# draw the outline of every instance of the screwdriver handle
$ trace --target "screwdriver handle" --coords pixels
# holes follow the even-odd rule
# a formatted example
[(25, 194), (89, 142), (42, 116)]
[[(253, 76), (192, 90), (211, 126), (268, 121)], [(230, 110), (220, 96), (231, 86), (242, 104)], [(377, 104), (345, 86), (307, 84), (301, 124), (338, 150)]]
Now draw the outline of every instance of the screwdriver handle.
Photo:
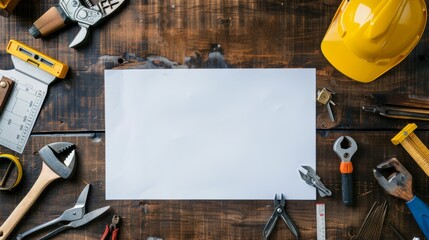
[(38, 19), (34, 22), (32, 26), (29, 30), (30, 34), (35, 38), (39, 38), (44, 37), (64, 27), (69, 21), (68, 17), (67, 16), (63, 10), (58, 5), (52, 7), (46, 12)]
[(421, 199), (414, 195), (413, 199), (406, 203), (412, 214), (414, 218), (418, 224), (421, 230), (424, 234), (426, 238), (429, 238), (429, 206), (422, 201)]
[(353, 170), (353, 166), (351, 162), (341, 162), (340, 167), (340, 171), (342, 174), (342, 197), (344, 205), (349, 206), (353, 205), (354, 201), (353, 200), (353, 176), (352, 174)]

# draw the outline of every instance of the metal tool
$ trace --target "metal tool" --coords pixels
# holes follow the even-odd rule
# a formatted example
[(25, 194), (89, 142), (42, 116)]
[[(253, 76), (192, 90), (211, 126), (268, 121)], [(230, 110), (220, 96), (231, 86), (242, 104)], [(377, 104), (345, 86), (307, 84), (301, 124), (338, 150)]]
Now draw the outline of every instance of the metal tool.
[(357, 234), (350, 239), (354, 240), (378, 240), (380, 239), (383, 226), (387, 210), (387, 203), (386, 201), (382, 203), (375, 202), (372, 206), (360, 228)]
[(416, 128), (417, 130), (417, 125), (413, 123), (406, 125), (395, 137), (391, 139), (392, 143), (395, 145), (401, 144), (405, 149), (417, 163), (429, 177), (429, 150), (417, 136), (413, 133)]
[(39, 157), (43, 160), (41, 173), (31, 189), (7, 219), (0, 227), (0, 240), (5, 240), (13, 230), (28, 210), (48, 185), (55, 180), (61, 178), (68, 179), (74, 172), (76, 160), (75, 155), (74, 144), (65, 142), (55, 142), (57, 143), (52, 143), (45, 146), (39, 151)]
[(106, 225), (105, 231), (104, 232), (101, 238), (101, 240), (107, 240), (107, 236), (111, 236), (111, 240), (116, 240), (120, 238), (118, 238), (119, 230), (118, 225), (120, 221), (120, 216), (118, 215), (114, 215), (113, 217), (110, 225)]
[(318, 190), (319, 194), (321, 197), (330, 196), (332, 195), (332, 192), (327, 188), (324, 185), (320, 180), (320, 178), (316, 173), (314, 169), (309, 166), (303, 166), (301, 167), (308, 171), (307, 172), (306, 174), (305, 174), (299, 170), (298, 170), (302, 179), (308, 184), (311, 186), (315, 187)]
[(50, 238), (68, 229), (77, 228), (86, 224), (95, 219), (107, 211), (110, 207), (111, 206), (106, 206), (90, 212), (84, 215), (81, 219), (73, 221), (72, 221), (66, 225), (62, 225), (62, 226), (54, 230), (38, 240), (45, 240)]
[(83, 225), (88, 223), (102, 214), (110, 208), (110, 206), (104, 207), (93, 211), (89, 213), (86, 213), (86, 203), (90, 185), (89, 183), (82, 191), (79, 196), (77, 201), (74, 207), (66, 210), (57, 218), (45, 223), (28, 230), (24, 233), (18, 234), (16, 240), (21, 240), (34, 233), (41, 230), (49, 227), (56, 224), (64, 222), (70, 222), (69, 224), (63, 225), (59, 228), (46, 235), (43, 239), (45, 239), (54, 235), (69, 228), (76, 228)]
[[(22, 178), (23, 172), (22, 166), (18, 158), (10, 154), (0, 154), (0, 161), (5, 162), (6, 162), (8, 166), (7, 167), (4, 173), (3, 177), (1, 177), (0, 184), (0, 190), (10, 190), (15, 187), (19, 184)], [(14, 168), (16, 168), (16, 174), (14, 174), (13, 180), (9, 180), (9, 176), (11, 175)]]
[(92, 4), (90, 0), (85, 0), (83, 3), (79, 0), (60, 0), (59, 4), (52, 7), (33, 24), (29, 31), (32, 36), (36, 38), (44, 37), (58, 30), (72, 22), (78, 23), (80, 30), (69, 46), (72, 48), (82, 45), (88, 37), (90, 28), (96, 26), (110, 15), (118, 10), (121, 5), (126, 1), (124, 0), (102, 0), (96, 5)]
[(324, 240), (326, 239), (326, 235), (325, 216), (325, 204), (321, 203), (317, 203), (319, 204), (316, 204), (316, 227), (317, 233), (316, 231), (317, 240)]
[(0, 70), (0, 77), (6, 77), (14, 81), (15, 85), (12, 90), (0, 117), (0, 144), (17, 152), (22, 153), (30, 135), (39, 113), (48, 90), (48, 85), (57, 78), (64, 78), (68, 70), (68, 66), (25, 45), (12, 39), (7, 46), (7, 52), (10, 53), (15, 69), (9, 70)]
[[(391, 195), (402, 199), (406, 201), (406, 204), (411, 211), (414, 218), (418, 224), (421, 230), (428, 239), (429, 237), (429, 206), (423, 202), (420, 198), (414, 195), (412, 189), (412, 176), (407, 170), (396, 158), (390, 158), (383, 162), (378, 165), (373, 171), (375, 177), (379, 184), (385, 191)], [(382, 173), (390, 173), (386, 178)]]
[[(351, 160), (352, 157), (358, 148), (356, 143), (354, 139), (349, 136), (340, 136), (335, 142), (333, 146), (334, 152), (340, 157), (341, 161), (340, 167), (340, 171), (342, 175), (342, 195), (343, 203), (348, 206), (353, 205), (354, 201), (353, 184), (353, 176), (352, 174), (353, 170), (353, 166)], [(347, 147), (343, 149), (342, 144), (346, 143)]]
[(326, 88), (321, 89), (323, 90), (318, 90), (317, 95), (317, 101), (323, 104), (327, 107), (328, 114), (331, 121), (331, 122), (335, 122), (335, 120), (333, 112), (331, 106), (336, 106), (336, 105), (332, 100), (332, 95), (336, 94), (335, 93), (332, 89)]
[(1, 0), (0, 3), (0, 16), (7, 17), (9, 17), (11, 13), (15, 8), (20, 1), (21, 0)]
[(396, 239), (399, 240), (405, 240), (405, 239), (399, 232), (392, 224), (389, 224), (389, 226), (393, 232)]
[(425, 109), (411, 108), (395, 106), (389, 106), (385, 105), (377, 106), (372, 105), (370, 106), (364, 106), (363, 105), (362, 110), (373, 113), (378, 114), (381, 116), (390, 118), (407, 119), (429, 121), (429, 110)]
[(369, 98), (373, 101), (368, 105), (363, 106), (362, 109), (365, 111), (377, 114), (381, 116), (390, 118), (407, 119), (429, 121), (429, 99), (420, 97), (412, 96), (401, 94), (372, 94)]
[(287, 213), (284, 207), (285, 207), (285, 199), (283, 194), (281, 194), (281, 198), (279, 201), (276, 193), (274, 201), (274, 206), (275, 208), (270, 218), (266, 224), (264, 228), (263, 235), (264, 239), (267, 240), (269, 237), (275, 226), (278, 219), (279, 218), (283, 219), (283, 220), (296, 239), (299, 239), (299, 232), (297, 228), (292, 220)]

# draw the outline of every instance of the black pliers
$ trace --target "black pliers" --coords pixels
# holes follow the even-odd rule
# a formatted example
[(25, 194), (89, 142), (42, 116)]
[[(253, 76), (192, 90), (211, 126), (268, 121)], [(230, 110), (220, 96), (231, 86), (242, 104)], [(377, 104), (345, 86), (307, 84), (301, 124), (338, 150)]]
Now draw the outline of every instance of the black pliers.
[(285, 199), (283, 194), (281, 194), (281, 198), (279, 201), (276, 193), (274, 201), (275, 210), (265, 226), (263, 233), (263, 236), (265, 240), (267, 240), (270, 234), (274, 228), (277, 221), (279, 217), (283, 219), (283, 220), (290, 230), (297, 240), (298, 238), (299, 240), (299, 232), (297, 228), (291, 218), (289, 217), (284, 208), (285, 206)]

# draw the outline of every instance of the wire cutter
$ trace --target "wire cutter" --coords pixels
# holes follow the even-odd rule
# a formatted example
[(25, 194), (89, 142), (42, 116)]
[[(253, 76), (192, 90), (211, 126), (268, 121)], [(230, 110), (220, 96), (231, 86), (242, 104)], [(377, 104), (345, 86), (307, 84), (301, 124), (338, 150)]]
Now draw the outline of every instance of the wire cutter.
[(298, 238), (299, 240), (299, 232), (297, 228), (292, 220), (288, 215), (284, 207), (285, 207), (285, 199), (283, 194), (281, 194), (281, 198), (279, 201), (276, 193), (274, 200), (274, 204), (275, 208), (270, 218), (266, 224), (264, 228), (263, 234), (264, 240), (267, 240), (272, 232), (279, 217), (282, 218), (285, 223), (297, 240)]
[(84, 43), (89, 34), (90, 27), (95, 26), (110, 15), (118, 10), (118, 9), (126, 0), (101, 0), (98, 4), (94, 5), (90, 0), (84, 0), (84, 4), (79, 0), (60, 0), (59, 4), (51, 8), (37, 20), (33, 24), (29, 31), (32, 36), (36, 38), (44, 37), (60, 29), (70, 22), (76, 22), (80, 26), (80, 30), (70, 45), (71, 48), (77, 47)]
[(315, 187), (318, 190), (319, 194), (321, 197), (330, 196), (332, 195), (332, 192), (327, 188), (324, 185), (321, 181), (319, 176), (316, 173), (314, 169), (309, 166), (303, 166), (301, 167), (308, 171), (307, 172), (306, 174), (305, 174), (299, 170), (298, 170), (302, 179), (308, 184), (311, 186)]
[[(402, 199), (406, 201), (406, 204), (411, 211), (412, 214), (426, 238), (429, 238), (429, 206), (423, 202), (420, 198), (414, 195), (412, 189), (412, 176), (399, 161), (395, 158), (391, 158), (379, 164), (373, 171), (375, 177), (379, 184), (385, 191), (391, 195)], [(389, 176), (386, 178), (382, 173), (389, 173)]]
[(107, 211), (111, 207), (109, 206), (103, 207), (87, 213), (85, 209), (87, 197), (89, 192), (90, 184), (88, 184), (83, 190), (80, 195), (74, 207), (66, 210), (57, 218), (26, 231), (26, 232), (19, 234), (16, 239), (20, 240), (38, 231), (59, 223), (68, 221), (70, 223), (63, 225), (49, 233), (40, 239), (41, 240), (47, 239), (65, 230), (72, 228), (76, 228), (86, 224), (98, 217)]
[[(347, 206), (353, 205), (354, 200), (353, 187), (353, 176), (352, 174), (353, 170), (353, 166), (351, 160), (352, 157), (358, 148), (356, 143), (354, 139), (348, 136), (340, 136), (335, 142), (333, 146), (334, 152), (340, 157), (341, 161), (340, 167), (340, 171), (342, 175), (342, 197), (343, 203)], [(346, 148), (341, 147), (343, 143), (348, 143)]]
[(118, 215), (114, 215), (112, 219), (112, 221), (110, 225), (106, 225), (106, 227), (104, 232), (101, 238), (101, 240), (107, 240), (107, 238), (110, 234), (111, 236), (111, 240), (118, 240), (119, 227), (118, 229), (117, 225), (119, 224), (120, 220), (120, 216)]

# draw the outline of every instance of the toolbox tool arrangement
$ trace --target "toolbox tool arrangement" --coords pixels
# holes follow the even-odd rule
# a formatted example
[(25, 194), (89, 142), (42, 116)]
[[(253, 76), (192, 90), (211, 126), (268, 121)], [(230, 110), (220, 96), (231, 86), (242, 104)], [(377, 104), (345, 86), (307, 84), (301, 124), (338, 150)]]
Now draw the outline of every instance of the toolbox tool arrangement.
[(15, 69), (7, 70), (0, 70), (0, 77), (9, 79), (15, 82), (15, 83), (6, 102), (2, 113), (0, 116), (0, 144), (17, 152), (22, 153), (30, 135), (47, 93), (49, 84), (53, 82), (56, 78), (64, 78), (68, 70), (68, 66), (19, 42), (11, 39), (7, 47), (7, 52), (10, 53)]
[(274, 210), (270, 218), (266, 224), (263, 231), (263, 237), (265, 240), (269, 239), (269, 237), (275, 226), (278, 219), (281, 218), (287, 226), (296, 239), (299, 239), (299, 232), (292, 219), (290, 218), (285, 209), (285, 202), (286, 202), (283, 194), (279, 194), (282, 195), (280, 201), (277, 197), (276, 193), (274, 200)]
[[(412, 176), (399, 161), (395, 158), (391, 158), (379, 164), (373, 171), (375, 177), (379, 184), (386, 192), (395, 197), (405, 200), (407, 205), (419, 226), (421, 230), (428, 239), (429, 237), (429, 206), (423, 202), (420, 198), (413, 194), (412, 187)], [(387, 171), (391, 173), (386, 178), (382, 173)]]
[[(45, 146), (39, 150), (39, 157), (43, 160), (41, 173), (31, 189), (23, 199), (0, 227), (0, 240), (5, 240), (13, 230), (18, 223), (37, 199), (46, 187), (52, 182), (57, 179), (62, 178), (66, 179), (70, 178), (74, 171), (76, 162), (74, 144), (65, 142), (55, 142), (57, 143), (52, 143)], [(62, 155), (63, 159), (59, 159)]]
[[(331, 23), (321, 44), (322, 53), (335, 68), (345, 75), (359, 82), (371, 82), (401, 62), (413, 49), (423, 35), (427, 19), (426, 0), (361, 0), (357, 1), (343, 0), (340, 5)], [(48, 87), (56, 78), (65, 78), (69, 66), (12, 39), (7, 46), (7, 51), (11, 56), (15, 69), (9, 70), (0, 70), (0, 144), (22, 154), (47, 93)], [(91, 27), (95, 27), (125, 4), (125, 0), (101, 0), (97, 5), (88, 0), (60, 0), (58, 5), (53, 6), (37, 20), (33, 24), (29, 31), (34, 38), (45, 37), (71, 23), (78, 23), (80, 30), (70, 44), (71, 48), (79, 47), (87, 41)], [(39, 152), (39, 157), (43, 160), (41, 172), (33, 187), (0, 227), (0, 240), (7, 239), (16, 226), (47, 186), (55, 180), (60, 178), (69, 179), (73, 174), (76, 167), (75, 145), (67, 142), (56, 142), (44, 146)], [(412, 176), (396, 158), (390, 158), (373, 169), (374, 176), (381, 187), (391, 195), (405, 200), (407, 205), (425, 236), (429, 239), (429, 206), (412, 192)], [(362, 110), (390, 118), (422, 120), (429, 121), (429, 100), (399, 95), (387, 97), (375, 94), (376, 105), (362, 105)], [(70, 228), (77, 228), (90, 222), (105, 213), (111, 206), (106, 206), (86, 213), (86, 204), (90, 186), (89, 183), (81, 192), (74, 207), (66, 210), (57, 218), (18, 234), (17, 240), (28, 238), (31, 234), (61, 223), (63, 224), (40, 239), (48, 239)], [(347, 206), (354, 205), (353, 172), (352, 157), (358, 148), (355, 140), (348, 136), (341, 136), (334, 143), (333, 150), (341, 159), (340, 170), (342, 177), (342, 201)], [(417, 124), (409, 124), (391, 140), (394, 145), (401, 144), (429, 177), (429, 150), (413, 132), (417, 128)], [(387, 202), (380, 203), (375, 202), (369, 211), (358, 232), (352, 239), (357, 240), (381, 239), (382, 230), (387, 210)], [(0, 186), (0, 190), (10, 190), (17, 186), (22, 179), (23, 171), (22, 166), (18, 158), (10, 154), (0, 154)], [(276, 193), (274, 200), (274, 210), (263, 231), (263, 239), (269, 239), (278, 219), (282, 219), (296, 239), (300, 238), (298, 229), (285, 210), (285, 199), (282, 193), (279, 198)], [(318, 190), (320, 197), (331, 196), (332, 192), (324, 186), (314, 169), (309, 166), (302, 166), (307, 172), (299, 171), (300, 177), (309, 185), (314, 187)], [(335, 92), (327, 87), (317, 91), (317, 101), (325, 105), (331, 122), (335, 122), (332, 106), (337, 106), (332, 99)], [(326, 239), (325, 224), (325, 204), (316, 204), (317, 240)], [(120, 216), (114, 215), (110, 224), (106, 225), (101, 239), (118, 239)], [(8, 17), (21, 0), (0, 0), (0, 16)], [(159, 59), (148, 57), (149, 62), (172, 67), (178, 64), (165, 58)], [(397, 230), (390, 226), (397, 239), (404, 239)], [(146, 240), (161, 240), (163, 239), (149, 236)]]
[(28, 230), (23, 233), (17, 235), (17, 240), (21, 240), (34, 233), (41, 230), (52, 226), (56, 224), (66, 222), (70, 223), (62, 225), (60, 227), (52, 231), (42, 238), (40, 239), (47, 239), (65, 230), (72, 228), (76, 228), (82, 226), (86, 224), (105, 213), (110, 207), (110, 206), (103, 207), (92, 211), (86, 214), (86, 203), (90, 185), (89, 183), (82, 191), (79, 196), (77, 201), (74, 207), (66, 210), (57, 218), (45, 223)]
[(118, 227), (120, 220), (120, 216), (115, 214), (113, 217), (110, 225), (106, 225), (105, 231), (103, 233), (101, 240), (108, 240), (109, 235), (110, 237), (110, 239), (113, 240), (118, 240), (119, 229)]
[(395, 145), (401, 144), (410, 155), (416, 162), (425, 173), (429, 176), (429, 150), (417, 136), (413, 131), (417, 128), (417, 124), (411, 123), (404, 127), (395, 137), (391, 139), (392, 143)]
[[(357, 144), (353, 138), (349, 136), (341, 136), (334, 142), (333, 149), (336, 154), (340, 157), (341, 161), (340, 167), (340, 171), (342, 175), (342, 196), (343, 202), (346, 206), (350, 206), (354, 204), (353, 176), (353, 166), (351, 160), (352, 157), (357, 150), (358, 149)], [(343, 141), (348, 146), (342, 147)]]
[(95, 26), (110, 15), (118, 10), (118, 9), (126, 0), (101, 0), (97, 5), (92, 4), (90, 0), (85, 0), (83, 4), (80, 0), (60, 0), (59, 4), (51, 8), (36, 21), (33, 24), (29, 31), (32, 36), (36, 38), (44, 37), (62, 28), (72, 22), (78, 23), (80, 30), (69, 46), (71, 48), (79, 47), (81, 45), (87, 40), (89, 34), (90, 28)]
[(314, 169), (309, 166), (303, 166), (301, 167), (308, 171), (307, 172), (305, 175), (302, 171), (298, 170), (302, 179), (308, 184), (311, 186), (315, 187), (318, 190), (319, 194), (321, 197), (330, 196), (332, 195), (332, 192), (327, 188), (324, 185), (320, 180), (320, 178), (316, 173)]

